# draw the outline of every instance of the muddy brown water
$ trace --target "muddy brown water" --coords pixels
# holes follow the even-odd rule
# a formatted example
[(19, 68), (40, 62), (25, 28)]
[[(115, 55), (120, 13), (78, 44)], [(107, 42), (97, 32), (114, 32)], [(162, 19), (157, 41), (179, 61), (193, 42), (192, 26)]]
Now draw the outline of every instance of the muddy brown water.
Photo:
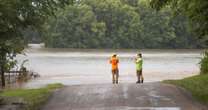
[(54, 83), (62, 83), (66, 85), (72, 85), (95, 84), (102, 84), (111, 83), (111, 76), (109, 60), (110, 56), (114, 53), (117, 53), (120, 60), (119, 68), (120, 70), (120, 83), (134, 83), (136, 80), (134, 59), (138, 51), (142, 52), (144, 61), (143, 71), (145, 79), (145, 82), (152, 82), (170, 79), (179, 79), (197, 74), (199, 71), (199, 63), (202, 56), (203, 50), (192, 50), (188, 49), (178, 50), (166, 50), (162, 49), (144, 50), (119, 49), (117, 50), (95, 49), (49, 49), (43, 48), (37, 45), (29, 45), (32, 46), (25, 50), (25, 55), (21, 55), (17, 57), (20, 62), (26, 59), (30, 60), (25, 64), (29, 69), (39, 73), (41, 77), (30, 81), (24, 84), (23, 87), (31, 87), (33, 88), (43, 86), (47, 84)]

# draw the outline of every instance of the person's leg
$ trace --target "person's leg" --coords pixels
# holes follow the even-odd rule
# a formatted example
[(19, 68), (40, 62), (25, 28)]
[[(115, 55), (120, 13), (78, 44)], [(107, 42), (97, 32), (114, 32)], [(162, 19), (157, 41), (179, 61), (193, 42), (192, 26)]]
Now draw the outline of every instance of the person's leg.
[(142, 69), (140, 73), (141, 79), (141, 83), (143, 83), (144, 79), (142, 71)]
[(116, 71), (112, 70), (112, 83), (115, 84), (115, 72)]
[(137, 82), (135, 83), (140, 83), (140, 73), (137, 69), (136, 74), (137, 72)]
[(115, 73), (116, 77), (116, 84), (118, 84), (119, 72), (118, 68), (116, 71), (116, 75)]

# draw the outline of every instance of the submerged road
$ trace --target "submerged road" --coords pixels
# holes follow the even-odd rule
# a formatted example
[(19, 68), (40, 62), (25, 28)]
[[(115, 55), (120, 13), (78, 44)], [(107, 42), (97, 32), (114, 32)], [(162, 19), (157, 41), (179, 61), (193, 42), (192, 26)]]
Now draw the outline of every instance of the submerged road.
[(115, 85), (107, 84), (93, 85), (71, 86), (67, 86), (55, 92), (50, 98), (47, 104), (43, 106), (42, 110), (208, 110), (204, 106), (194, 101), (188, 94), (172, 85), (157, 83), (146, 83), (144, 84), (121, 84)]

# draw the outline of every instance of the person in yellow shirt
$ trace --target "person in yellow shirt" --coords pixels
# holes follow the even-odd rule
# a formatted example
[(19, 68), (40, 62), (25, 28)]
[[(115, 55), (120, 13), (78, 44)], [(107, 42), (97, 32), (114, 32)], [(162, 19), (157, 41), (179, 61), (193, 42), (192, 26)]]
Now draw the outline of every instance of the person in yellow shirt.
[(144, 79), (142, 72), (143, 64), (142, 54), (140, 53), (138, 53), (136, 59), (135, 57), (136, 68), (137, 78), (137, 82), (135, 83), (143, 83)]
[(110, 63), (112, 66), (112, 83), (115, 84), (115, 83), (118, 84), (119, 72), (118, 66), (119, 62), (119, 59), (118, 59), (116, 54), (112, 54), (114, 55), (110, 58)]

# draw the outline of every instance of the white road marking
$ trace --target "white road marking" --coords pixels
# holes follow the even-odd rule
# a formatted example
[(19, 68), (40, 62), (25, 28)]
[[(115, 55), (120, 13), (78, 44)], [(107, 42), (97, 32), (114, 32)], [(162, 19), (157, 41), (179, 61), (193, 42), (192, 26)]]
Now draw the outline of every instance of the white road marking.
[(178, 107), (127, 107), (127, 110), (182, 110)]
[(129, 87), (125, 86), (123, 88), (123, 95), (125, 99), (128, 99), (128, 95), (127, 90), (128, 92), (128, 88)]
[(120, 106), (116, 107), (100, 107), (90, 108), (72, 109), (75, 110), (181, 110), (181, 108), (179, 107), (131, 107), (123, 106)]

